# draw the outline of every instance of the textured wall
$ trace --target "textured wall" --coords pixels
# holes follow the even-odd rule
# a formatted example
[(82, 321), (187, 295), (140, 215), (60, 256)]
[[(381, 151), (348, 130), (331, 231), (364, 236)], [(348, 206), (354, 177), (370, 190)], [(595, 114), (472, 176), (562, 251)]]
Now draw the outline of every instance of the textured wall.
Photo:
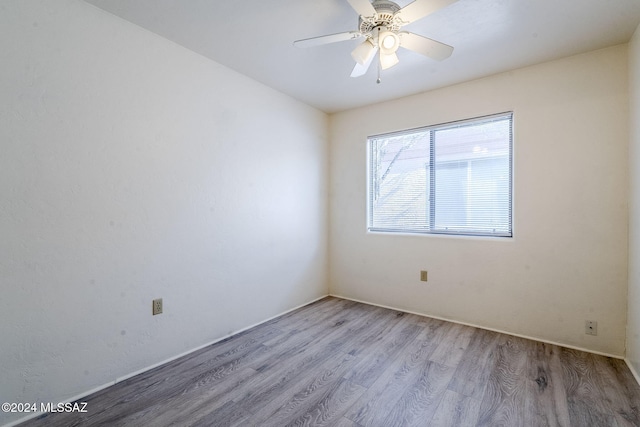
[[(616, 355), (624, 355), (626, 315), (627, 277), (628, 113), (627, 46), (620, 46), (529, 67), (410, 97), (337, 114), (331, 117), (330, 186), (330, 290), (334, 294)], [(366, 137), (371, 135), (468, 118), (514, 110), (514, 239), (498, 239), (372, 234), (366, 233)], [(595, 337), (585, 335), (585, 319), (598, 320), (599, 334)], [(429, 270), (429, 282), (419, 282), (419, 270)]]
[(640, 26), (629, 44), (630, 116), (630, 150), (629, 154), (630, 182), (629, 247), (629, 281), (627, 335), (627, 358), (633, 365), (636, 375), (640, 375)]
[[(0, 249), (0, 402), (54, 402), (73, 397), (327, 294), (326, 223), (327, 119), (326, 115), (83, 2), (74, 0), (13, 0), (0, 2)], [(151, 300), (164, 298), (164, 315), (151, 316)], [(0, 412), (0, 424), (16, 418)]]

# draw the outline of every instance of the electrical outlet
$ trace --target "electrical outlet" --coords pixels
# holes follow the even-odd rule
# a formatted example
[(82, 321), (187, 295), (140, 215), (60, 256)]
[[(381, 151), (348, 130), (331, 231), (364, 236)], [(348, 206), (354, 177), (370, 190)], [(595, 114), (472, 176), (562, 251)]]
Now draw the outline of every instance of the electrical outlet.
[(161, 314), (163, 311), (163, 302), (162, 298), (158, 298), (160, 299), (154, 299), (152, 302), (152, 314), (154, 315)]
[(428, 272), (426, 270), (422, 270), (420, 273), (420, 280), (426, 282), (428, 278)]
[(596, 336), (597, 334), (597, 322), (595, 321), (591, 321), (587, 320), (586, 322), (585, 320), (585, 334)]

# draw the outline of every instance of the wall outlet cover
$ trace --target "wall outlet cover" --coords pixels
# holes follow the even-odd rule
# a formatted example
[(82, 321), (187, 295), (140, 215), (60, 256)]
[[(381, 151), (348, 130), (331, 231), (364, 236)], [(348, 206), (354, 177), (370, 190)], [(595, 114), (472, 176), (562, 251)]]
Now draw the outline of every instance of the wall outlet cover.
[(152, 302), (152, 314), (154, 315), (161, 314), (163, 311), (163, 302), (162, 298), (158, 298), (160, 299), (154, 299)]

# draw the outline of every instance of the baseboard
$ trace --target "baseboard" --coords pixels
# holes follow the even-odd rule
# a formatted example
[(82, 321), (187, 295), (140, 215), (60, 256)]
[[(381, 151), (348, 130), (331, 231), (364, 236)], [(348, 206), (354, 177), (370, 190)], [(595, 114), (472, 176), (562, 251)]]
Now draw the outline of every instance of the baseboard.
[[(249, 326), (246, 327), (207, 343), (162, 361), (123, 376), (97, 387), (67, 399), (61, 403), (64, 403), (77, 401), (89, 395), (109, 387), (140, 374), (175, 360), (206, 347), (226, 339), (232, 336), (250, 329), (320, 300), (329, 296), (357, 302), (365, 304), (408, 313), (486, 330), (532, 340), (560, 346), (590, 353), (624, 360), (638, 384), (640, 385), (640, 376), (628, 359), (619, 356), (538, 338), (482, 326), (470, 323), (442, 317), (429, 315), (417, 312), (386, 305), (366, 301), (331, 293), (319, 297)], [(2, 427), (13, 427), (30, 419), (35, 418), (43, 414), (42, 412), (37, 412), (22, 418), (3, 425)]]
[[(226, 335), (215, 340), (202, 345), (184, 352), (178, 355), (139, 370), (116, 379), (114, 384), (118, 383), (155, 368), (180, 358), (194, 352), (209, 346), (245, 331), (248, 330), (286, 314), (313, 303), (329, 296), (328, 294), (302, 304), (266, 319)], [(85, 396), (89, 394), (88, 392)]]
[[(115, 384), (115, 381), (111, 381), (107, 383), (75, 396), (71, 397), (60, 402), (60, 403), (64, 403), (77, 401), (85, 397), (109, 387)], [(0, 427), (12, 427), (27, 421), (31, 419), (36, 418), (44, 414), (44, 412), (33, 412), (28, 415), (16, 420), (3, 425)], [(52, 403), (56, 404), (59, 402), (54, 402)], [(47, 401), (43, 403), (48, 403)]]
[(586, 352), (612, 358), (624, 360), (624, 358), (620, 356), (583, 348), (575, 346), (543, 339), (501, 330), (471, 323), (460, 321), (453, 319), (430, 315), (423, 313), (408, 310), (395, 307), (361, 300), (332, 293), (328, 295), (334, 297), (361, 303), (380, 307), (431, 318), (444, 321), (491, 331), (526, 339), (542, 342), (563, 347)]
[(625, 358), (624, 360), (639, 386), (640, 386), (640, 374), (636, 371), (634, 366), (628, 358)]
[[(329, 294), (319, 297), (261, 321), (236, 331), (212, 341), (169, 358), (165, 360), (146, 367), (136, 371), (117, 378), (114, 380), (85, 392), (61, 401), (61, 403), (65, 403), (77, 401), (94, 393), (119, 383), (140, 374), (180, 358), (194, 352), (224, 340), (230, 337), (255, 327), (303, 307), (330, 296)], [(19, 424), (45, 414), (42, 412), (36, 412), (14, 421), (0, 427), (13, 427)]]

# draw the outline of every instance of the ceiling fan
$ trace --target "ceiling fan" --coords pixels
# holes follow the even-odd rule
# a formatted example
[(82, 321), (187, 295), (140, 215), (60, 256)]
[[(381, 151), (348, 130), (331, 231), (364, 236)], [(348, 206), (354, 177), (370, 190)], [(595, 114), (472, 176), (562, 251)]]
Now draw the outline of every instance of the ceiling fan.
[(354, 49), (350, 56), (357, 62), (350, 77), (359, 77), (366, 73), (378, 52), (379, 65), (378, 70), (378, 83), (380, 83), (380, 71), (392, 67), (398, 63), (399, 59), (396, 53), (399, 47), (411, 50), (435, 60), (441, 61), (449, 57), (453, 51), (453, 47), (437, 41), (406, 31), (399, 31), (402, 27), (426, 16), (457, 1), (458, 0), (416, 0), (402, 8), (392, 1), (386, 0), (376, 0), (372, 3), (368, 0), (346, 0), (359, 15), (359, 26), (357, 30), (294, 41), (294, 46), (303, 48), (343, 41), (364, 38), (363, 42)]

